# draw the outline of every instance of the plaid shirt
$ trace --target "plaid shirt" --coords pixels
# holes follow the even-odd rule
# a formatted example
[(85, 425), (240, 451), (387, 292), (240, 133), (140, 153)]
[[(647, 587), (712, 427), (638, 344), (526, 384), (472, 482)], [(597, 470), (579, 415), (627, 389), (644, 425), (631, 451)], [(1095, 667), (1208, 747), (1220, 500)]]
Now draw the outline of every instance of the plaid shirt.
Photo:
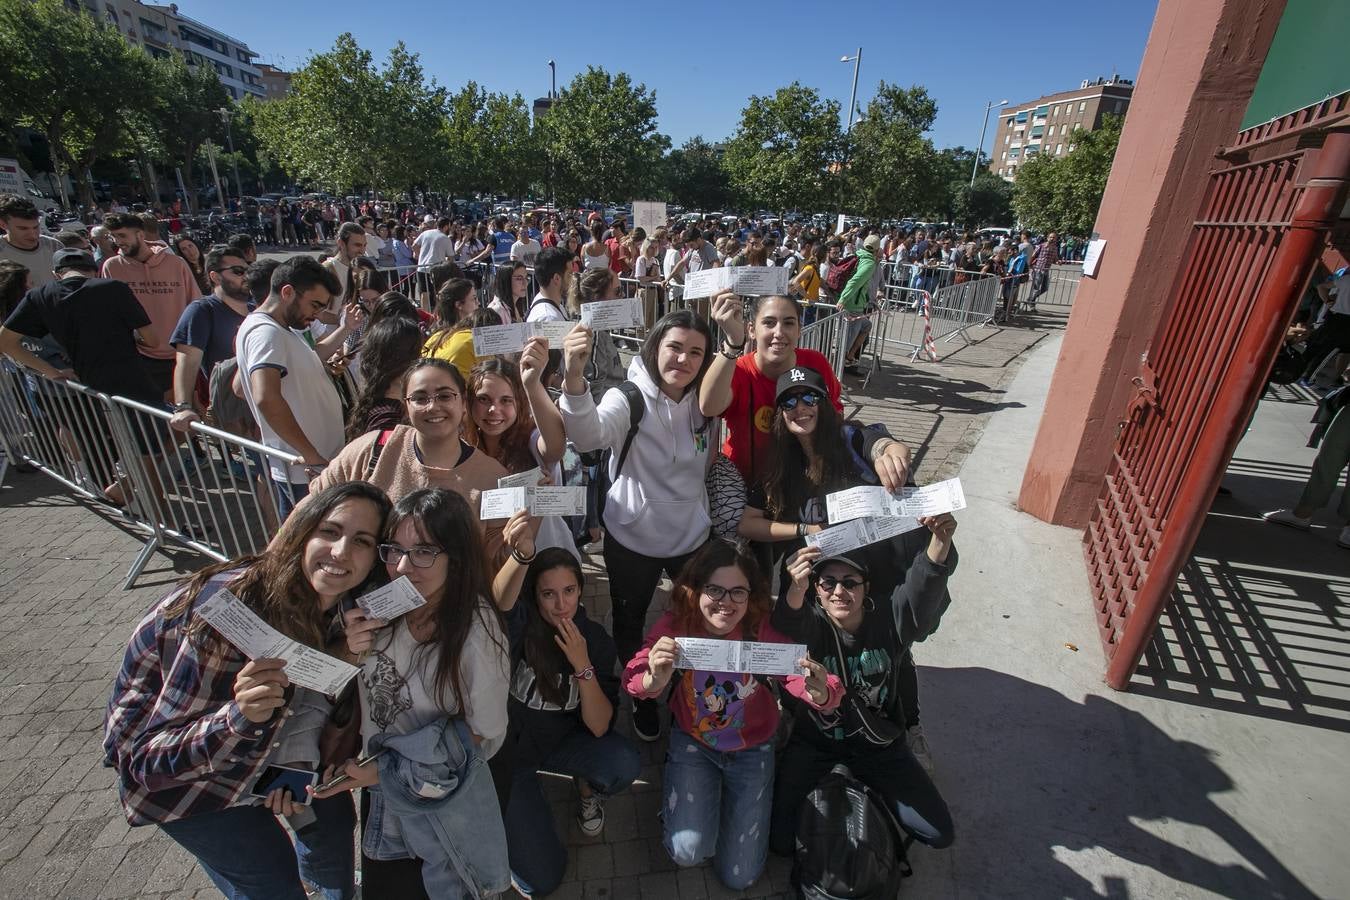
[(1049, 267), (1058, 261), (1058, 247), (1048, 241), (1044, 241), (1037, 249), (1035, 253), (1033, 266), (1036, 271), (1047, 271)]
[[(190, 614), (166, 619), (164, 609), (180, 595), (176, 589), (143, 618), (132, 635), (110, 698), (105, 723), (105, 765), (118, 769), (121, 799), (129, 824), (138, 825), (170, 821), (251, 801), (246, 791), (266, 764), (281, 723), (289, 716), (295, 688), (287, 688), (285, 703), (267, 723), (249, 722), (233, 699), (234, 678), (248, 661), (237, 649), (218, 639), (210, 642), (212, 649), (205, 649), (182, 634)], [(225, 572), (208, 582), (193, 604), (212, 595), (239, 573)]]

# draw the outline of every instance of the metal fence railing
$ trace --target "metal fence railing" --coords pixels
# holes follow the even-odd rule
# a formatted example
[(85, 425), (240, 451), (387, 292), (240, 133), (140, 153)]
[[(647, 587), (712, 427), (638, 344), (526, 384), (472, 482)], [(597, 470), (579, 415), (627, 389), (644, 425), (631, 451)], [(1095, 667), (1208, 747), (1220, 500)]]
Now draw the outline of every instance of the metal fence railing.
[(288, 491), (267, 474), (271, 463), (281, 467), (298, 463), (299, 459), (242, 437), (196, 422), (185, 433), (170, 429), (170, 413), (123, 397), (111, 397), (71, 381), (54, 381), (7, 363), (0, 367), (0, 439), (7, 463), (19, 461), (33, 466), (84, 498), (120, 512), (128, 525), (145, 536), (145, 544), (129, 568), (123, 587), (131, 586), (155, 551), (172, 542), (220, 561), (261, 551), (277, 528), (278, 491)]

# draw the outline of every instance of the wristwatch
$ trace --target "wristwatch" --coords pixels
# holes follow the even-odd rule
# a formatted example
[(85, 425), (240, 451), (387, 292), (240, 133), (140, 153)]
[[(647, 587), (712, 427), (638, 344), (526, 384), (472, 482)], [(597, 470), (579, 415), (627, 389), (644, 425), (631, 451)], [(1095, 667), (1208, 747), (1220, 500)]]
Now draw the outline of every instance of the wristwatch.
[(584, 681), (593, 680), (595, 677), (595, 670), (594, 666), (589, 666), (581, 671), (573, 674), (571, 677), (579, 681)]

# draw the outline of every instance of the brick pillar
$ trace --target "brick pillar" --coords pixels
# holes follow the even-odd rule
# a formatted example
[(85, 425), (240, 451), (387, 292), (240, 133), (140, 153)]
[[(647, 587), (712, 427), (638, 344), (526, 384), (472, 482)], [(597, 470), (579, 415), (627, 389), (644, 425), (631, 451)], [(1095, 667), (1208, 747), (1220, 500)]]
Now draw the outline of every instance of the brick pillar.
[(1108, 241), (1096, 278), (1083, 278), (1076, 297), (1019, 498), (1020, 508), (1048, 522), (1083, 528), (1095, 503), (1133, 387), (1131, 380), (1163, 314), (1217, 150), (1233, 141), (1285, 6), (1284, 0), (1160, 0), (1096, 224), (1098, 235)]

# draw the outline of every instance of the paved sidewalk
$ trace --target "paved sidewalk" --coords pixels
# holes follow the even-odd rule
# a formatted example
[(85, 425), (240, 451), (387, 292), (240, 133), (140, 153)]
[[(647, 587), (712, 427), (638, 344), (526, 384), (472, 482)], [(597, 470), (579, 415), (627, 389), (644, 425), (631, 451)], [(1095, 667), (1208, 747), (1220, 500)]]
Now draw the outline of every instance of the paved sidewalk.
[[(120, 583), (141, 542), (112, 516), (72, 499), (46, 476), (8, 472), (0, 494), (0, 898), (218, 897), (193, 860), (154, 828), (128, 828), (117, 802), (112, 773), (101, 766), (101, 725), (107, 694), (132, 624), (171, 584), (203, 561), (191, 553), (155, 554), (133, 590), (121, 591)], [(866, 422), (881, 421), (916, 448), (921, 481), (955, 474), (994, 411), (1011, 405), (1003, 397), (1028, 348), (1062, 326), (1062, 319), (1047, 318), (1035, 329), (976, 329), (973, 343), (938, 364), (888, 365), (865, 392), (849, 377), (848, 411)], [(643, 745), (644, 770), (633, 791), (610, 801), (604, 838), (587, 841), (572, 822), (571, 786), (555, 778), (548, 786), (558, 819), (573, 846), (566, 883), (557, 897), (680, 898), (729, 897), (707, 868), (675, 871), (660, 844), (657, 813), (662, 744)], [(787, 861), (772, 858), (765, 876), (745, 897), (778, 896), (787, 888)], [(608, 622), (607, 586), (599, 570), (590, 564), (586, 604), (596, 617)], [(654, 617), (665, 604), (659, 599), (653, 606)]]

